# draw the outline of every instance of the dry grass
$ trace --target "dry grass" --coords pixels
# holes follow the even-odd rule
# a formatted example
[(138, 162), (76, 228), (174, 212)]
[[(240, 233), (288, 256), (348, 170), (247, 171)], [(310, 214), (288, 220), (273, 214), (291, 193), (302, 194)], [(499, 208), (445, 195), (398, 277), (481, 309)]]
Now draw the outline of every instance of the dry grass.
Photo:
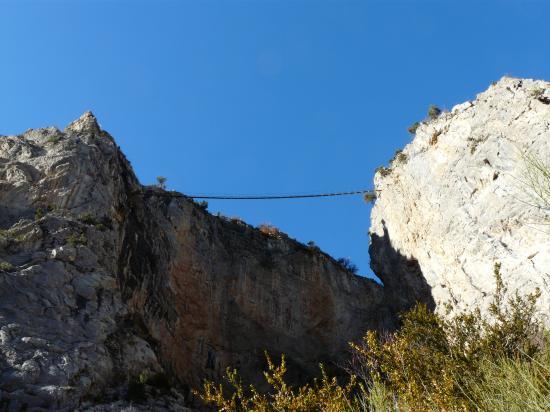
[(264, 223), (265, 224), (261, 224), (258, 228), (260, 232), (266, 235), (274, 237), (280, 237), (281, 235), (281, 231), (276, 227), (270, 224)]

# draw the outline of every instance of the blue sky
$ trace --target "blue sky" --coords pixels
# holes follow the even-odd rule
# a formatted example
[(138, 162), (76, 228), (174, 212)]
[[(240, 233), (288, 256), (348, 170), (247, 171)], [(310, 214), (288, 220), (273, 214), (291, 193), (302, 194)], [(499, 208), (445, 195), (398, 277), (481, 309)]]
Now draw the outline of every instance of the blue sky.
[[(373, 172), (411, 139), (405, 128), (423, 116), (431, 103), (447, 108), (473, 97), (503, 75), (550, 79), (550, 1), (476, 1), (256, 0), (212, 1), (205, 0), (97, 1), (0, 0), (0, 134), (15, 134), (31, 128), (55, 125), (61, 128), (87, 110), (92, 110), (126, 153), (143, 184), (153, 183), (157, 174), (168, 177), (168, 188), (188, 193), (231, 194), (263, 194), (340, 191), (372, 187)], [(368, 232), (370, 208), (358, 197), (267, 202), (210, 202), (210, 211), (240, 217), (252, 224), (270, 222), (301, 241), (313, 240), (334, 257), (349, 257), (368, 275)]]

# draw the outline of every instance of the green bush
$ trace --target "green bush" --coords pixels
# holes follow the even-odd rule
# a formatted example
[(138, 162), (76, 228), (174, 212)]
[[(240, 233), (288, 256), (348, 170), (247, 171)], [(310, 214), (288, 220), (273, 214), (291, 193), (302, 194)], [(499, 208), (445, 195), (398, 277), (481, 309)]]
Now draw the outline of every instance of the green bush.
[(542, 88), (535, 88), (529, 93), (530, 97), (537, 99), (541, 98), (542, 97), (544, 93), (544, 89)]
[(166, 189), (166, 186), (167, 178), (163, 176), (158, 176), (156, 177), (157, 183), (157, 187), (164, 190)]
[(368, 192), (363, 194), (363, 200), (367, 203), (371, 203), (375, 202), (376, 198), (376, 194), (373, 192)]
[(52, 134), (54, 135), (50, 135), (46, 140), (47, 143), (52, 143), (54, 144), (60, 141), (61, 140), (61, 136), (58, 134)]
[(375, 174), (378, 173), (383, 177), (389, 176), (391, 174), (391, 170), (392, 169), (381, 166), (375, 170)]
[(99, 222), (97, 218), (93, 216), (90, 212), (86, 212), (79, 215), (78, 220), (82, 223), (88, 225), (95, 225), (99, 224)]
[(415, 123), (408, 127), (407, 131), (411, 134), (416, 134), (416, 132), (420, 124), (419, 122), (415, 122)]
[(84, 245), (87, 243), (87, 239), (86, 235), (82, 233), (78, 234), (73, 233), (69, 235), (66, 239), (67, 243), (71, 246)]
[(428, 113), (428, 117), (433, 120), (440, 116), (440, 115), (442, 112), (442, 110), (438, 107), (437, 106), (432, 104), (432, 105), (429, 106)]
[(205, 381), (202, 391), (194, 391), (205, 403), (215, 405), (219, 411), (267, 411), (317, 411), (336, 412), (356, 410), (359, 405), (357, 401), (353, 399), (352, 393), (357, 387), (356, 378), (352, 377), (347, 385), (343, 386), (339, 384), (335, 378), (328, 377), (321, 365), (321, 380), (316, 380), (311, 384), (295, 389), (291, 387), (285, 382), (286, 364), (284, 354), (279, 365), (274, 364), (266, 352), (268, 368), (264, 373), (265, 380), (271, 388), (271, 392), (261, 393), (253, 386), (244, 386), (237, 370), (228, 368), (225, 375), (226, 387), (222, 384), (217, 385), (209, 381)]
[(0, 261), (0, 270), (5, 271), (9, 271), (13, 269), (13, 265), (11, 263), (1, 260)]
[(352, 273), (357, 274), (358, 270), (358, 267), (348, 258), (341, 258), (337, 259), (338, 264), (344, 268), (346, 270)]
[(35, 220), (39, 220), (43, 218), (45, 215), (45, 211), (40, 207), (38, 207), (35, 211)]
[(394, 155), (392, 159), (390, 160), (390, 164), (396, 161), (400, 163), (406, 163), (408, 159), (407, 155), (401, 150), (396, 150)]
[[(536, 304), (540, 290), (523, 298), (517, 295), (505, 301), (506, 289), (500, 275), (500, 267), (497, 263), (494, 270), (496, 285), (495, 297), (489, 308), (490, 318), (483, 317), (479, 309), (460, 313), (448, 320), (438, 314), (431, 312), (423, 305), (418, 305), (402, 317), (402, 327), (389, 339), (382, 341), (374, 331), (368, 331), (361, 345), (352, 345), (362, 364), (369, 370), (374, 381), (382, 382), (401, 400), (412, 409), (461, 410), (470, 410), (477, 395), (473, 389), (489, 383), (486, 369), (487, 365), (510, 362), (531, 363), (547, 349), (547, 342), (540, 343), (544, 340), (541, 323), (535, 318)], [(537, 388), (548, 394), (547, 389)]]
[(320, 252), (320, 248), (317, 246), (315, 242), (311, 240), (312, 241), (308, 241), (307, 244), (308, 249), (313, 252)]

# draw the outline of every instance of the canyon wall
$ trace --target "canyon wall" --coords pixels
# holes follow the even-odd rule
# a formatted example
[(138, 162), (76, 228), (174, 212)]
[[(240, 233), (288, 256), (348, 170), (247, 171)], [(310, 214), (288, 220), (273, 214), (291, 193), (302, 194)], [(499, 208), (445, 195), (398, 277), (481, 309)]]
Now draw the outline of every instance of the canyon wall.
[(540, 288), (540, 309), (547, 322), (550, 311), (550, 260), (549, 209), (529, 183), (529, 169), (525, 154), (547, 161), (550, 157), (550, 87), (546, 82), (505, 78), (472, 100), (419, 124), (413, 142), (375, 175), (376, 200), (372, 213), (370, 254), (372, 267), (384, 284), (354, 275), (318, 248), (306, 246), (275, 230), (259, 230), (239, 220), (210, 215), (205, 208), (182, 194), (140, 184), (113, 138), (100, 128), (92, 113), (86, 113), (63, 131), (53, 128), (30, 130), (21, 135), (0, 137), (0, 410), (120, 410), (133, 403), (135, 410), (185, 410), (193, 401), (189, 389), (198, 387), (204, 378), (219, 379), (228, 365), (238, 367), (246, 381), (261, 383), (265, 349), (274, 356), (286, 353), (291, 383), (302, 382), (317, 374), (319, 361), (335, 371), (347, 359), (349, 341), (359, 339), (366, 329), (385, 331), (395, 329), (397, 313), (420, 300), (438, 311), (447, 300), (462, 308), (488, 304), (495, 289), (493, 270), (497, 263), (510, 292), (528, 293)]
[(308, 247), (275, 230), (267, 234), (242, 222), (214, 216), (181, 194), (139, 184), (130, 166), (111, 137), (101, 130), (91, 112), (85, 114), (62, 132), (54, 128), (31, 130), (19, 136), (7, 136), (0, 139), (0, 409), (17, 410), (22, 408), (87, 409), (103, 404), (107, 410), (120, 410), (135, 385), (146, 376), (165, 376), (173, 390), (146, 395), (153, 410), (181, 409), (190, 388), (199, 387), (204, 378), (219, 379), (228, 365), (240, 367), (246, 379), (259, 383), (264, 365), (264, 349), (275, 356), (285, 352), (292, 371), (290, 379), (298, 383), (316, 374), (321, 360), (331, 367), (345, 360), (348, 341), (358, 339), (366, 329), (391, 329), (395, 324), (380, 285), (351, 273), (317, 248)]
[(534, 171), (529, 159), (533, 157), (550, 167), (550, 84), (543, 81), (503, 78), (473, 100), (456, 106), (450, 111), (420, 123), (413, 141), (397, 154), (389, 167), (379, 169), (375, 176), (376, 201), (371, 216), (371, 267), (384, 283), (389, 299), (396, 308), (407, 306), (411, 296), (431, 299), (433, 307), (449, 301), (460, 309), (481, 305), (485, 308), (495, 291), (494, 266), (499, 263), (501, 275), (510, 292), (530, 293), (539, 288), (542, 294), (539, 301), (541, 313), (548, 320), (550, 309), (550, 181), (537, 174), (542, 188), (546, 187), (546, 202), (539, 196), (531, 178)]

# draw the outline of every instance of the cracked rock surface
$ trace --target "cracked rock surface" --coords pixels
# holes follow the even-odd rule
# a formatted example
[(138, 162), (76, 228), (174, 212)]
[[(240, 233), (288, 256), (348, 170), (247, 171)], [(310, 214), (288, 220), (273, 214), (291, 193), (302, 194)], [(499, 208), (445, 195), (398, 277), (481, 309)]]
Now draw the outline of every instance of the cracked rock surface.
[(92, 411), (139, 410), (184, 410), (191, 402), (188, 389), (198, 387), (205, 377), (218, 379), (229, 365), (240, 367), (244, 378), (253, 382), (261, 381), (265, 349), (275, 356), (285, 352), (294, 373), (290, 378), (301, 382), (318, 372), (319, 360), (331, 366), (345, 359), (348, 341), (358, 339), (367, 328), (390, 329), (395, 325), (381, 286), (371, 280), (355, 276), (318, 249), (307, 247), (280, 233), (265, 233), (239, 221), (213, 216), (182, 194), (140, 185), (132, 169), (110, 135), (100, 129), (92, 113), (86, 113), (63, 131), (52, 128), (30, 130), (19, 136), (0, 137), (0, 410), (88, 410)]
[(493, 270), (495, 263), (501, 263), (501, 274), (510, 292), (531, 293), (538, 287), (542, 292), (539, 309), (549, 322), (550, 305), (550, 216), (527, 182), (526, 164), (521, 153), (531, 153), (550, 165), (550, 84), (544, 81), (524, 80), (505, 77), (471, 101), (459, 105), (435, 119), (421, 123), (412, 142), (393, 160), (389, 168), (382, 169), (375, 175), (375, 187), (378, 196), (371, 217), (371, 264), (374, 271), (382, 280), (394, 307), (400, 308), (413, 298), (420, 297), (437, 305), (449, 301), (461, 308), (488, 304), (495, 289)]
[[(86, 113), (62, 132), (54, 128), (31, 130), (19, 136), (7, 136), (0, 139), (0, 410), (71, 410), (126, 397), (126, 384), (144, 374), (156, 375), (163, 371), (147, 332), (132, 322), (132, 317), (122, 299), (117, 272), (124, 223), (121, 214), (126, 209), (127, 193), (140, 188), (126, 161), (109, 135), (100, 130), (92, 113)], [(119, 407), (126, 401), (119, 399)]]

